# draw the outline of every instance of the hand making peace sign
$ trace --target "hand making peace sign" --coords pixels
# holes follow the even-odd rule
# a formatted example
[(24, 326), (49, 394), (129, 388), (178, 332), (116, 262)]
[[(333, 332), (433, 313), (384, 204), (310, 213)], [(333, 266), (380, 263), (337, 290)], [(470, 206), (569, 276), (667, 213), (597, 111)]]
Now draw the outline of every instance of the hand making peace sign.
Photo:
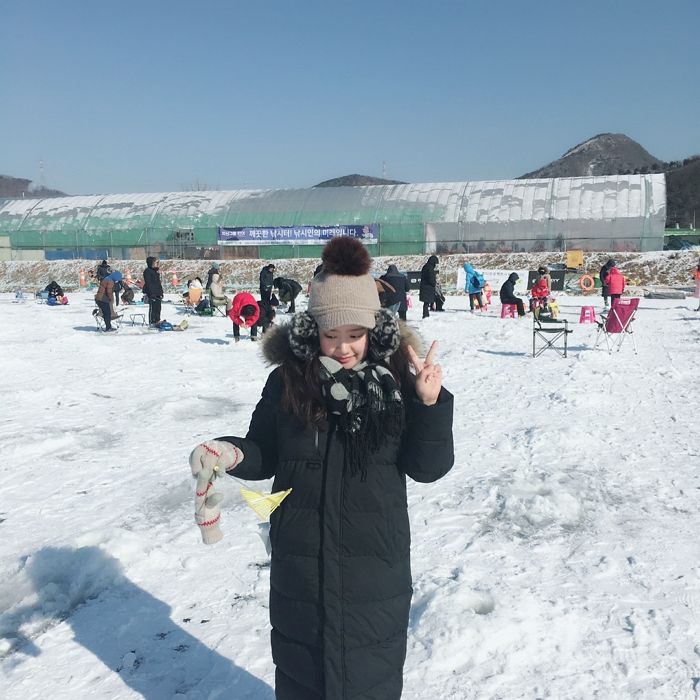
[(433, 364), (433, 359), (438, 345), (437, 341), (433, 341), (427, 354), (425, 360), (421, 360), (413, 348), (409, 345), (407, 348), (408, 358), (416, 373), (416, 380), (415, 387), (418, 398), (426, 405), (434, 405), (437, 401), (441, 389), (442, 377), (442, 370), (440, 364)]

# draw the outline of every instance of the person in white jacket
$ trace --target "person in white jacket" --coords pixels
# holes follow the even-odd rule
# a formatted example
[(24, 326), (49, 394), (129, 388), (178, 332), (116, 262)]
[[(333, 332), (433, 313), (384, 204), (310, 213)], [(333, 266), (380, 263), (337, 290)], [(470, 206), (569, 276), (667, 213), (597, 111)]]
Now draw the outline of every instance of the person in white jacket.
[(224, 287), (219, 273), (213, 273), (210, 289), (212, 306), (226, 306), (226, 314), (231, 310), (232, 303), (228, 296), (225, 293)]

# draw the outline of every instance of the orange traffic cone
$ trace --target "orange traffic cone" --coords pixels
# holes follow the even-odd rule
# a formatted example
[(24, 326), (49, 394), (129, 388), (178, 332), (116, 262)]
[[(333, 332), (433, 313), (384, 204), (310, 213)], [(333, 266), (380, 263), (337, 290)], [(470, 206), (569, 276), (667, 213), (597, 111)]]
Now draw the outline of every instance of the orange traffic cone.
[(83, 287), (86, 286), (85, 273), (83, 268), (80, 268), (79, 273), (79, 287)]
[(172, 283), (173, 287), (177, 287), (179, 285), (179, 281), (177, 277), (177, 273), (176, 270), (172, 270)]

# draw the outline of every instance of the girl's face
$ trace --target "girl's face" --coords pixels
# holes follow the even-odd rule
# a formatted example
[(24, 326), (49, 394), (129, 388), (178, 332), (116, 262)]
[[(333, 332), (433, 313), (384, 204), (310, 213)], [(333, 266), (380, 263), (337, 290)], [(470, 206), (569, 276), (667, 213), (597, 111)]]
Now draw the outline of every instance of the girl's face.
[(344, 325), (320, 333), (320, 347), (322, 355), (333, 358), (340, 363), (347, 369), (351, 369), (365, 358), (368, 348), (368, 329), (362, 326), (350, 325)]

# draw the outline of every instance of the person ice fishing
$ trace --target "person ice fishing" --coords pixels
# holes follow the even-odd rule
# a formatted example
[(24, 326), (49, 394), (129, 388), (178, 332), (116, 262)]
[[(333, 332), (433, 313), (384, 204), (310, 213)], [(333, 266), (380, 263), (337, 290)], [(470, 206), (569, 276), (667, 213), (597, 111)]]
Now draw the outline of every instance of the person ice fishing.
[(210, 287), (211, 302), (214, 307), (225, 306), (227, 314), (231, 310), (232, 300), (225, 294), (225, 289), (221, 275), (216, 271), (212, 276)]
[(257, 304), (259, 309), (259, 317), (255, 325), (260, 328), (263, 334), (273, 325), (276, 314), (276, 310), (279, 305), (279, 301), (274, 293), (271, 297), (270, 302), (266, 302), (261, 299), (257, 300)]
[(261, 269), (259, 277), (259, 290), (261, 299), (265, 302), (269, 302), (271, 298), (273, 288), (275, 268), (274, 263), (269, 263)]
[(484, 303), (482, 293), (485, 283), (484, 277), (482, 273), (476, 271), (470, 263), (465, 262), (463, 266), (466, 278), (465, 285), (465, 291), (469, 296), (470, 311), (473, 312), (476, 304), (480, 310), (484, 310)]
[(213, 478), (224, 473), (243, 479), (260, 480), (274, 477), (273, 491), (292, 490), (271, 516), (271, 637), (278, 700), (358, 698), (398, 699), (401, 695), (411, 594), (410, 539), (405, 477), (428, 483), (445, 476), (454, 462), (452, 427), (453, 396), (442, 387), (442, 370), (435, 360), (436, 342), (421, 360), (417, 336), (386, 310), (381, 309), (368, 253), (358, 240), (343, 237), (330, 241), (323, 251), (324, 269), (312, 280), (308, 311), (296, 314), (288, 324), (272, 328), (262, 346), (267, 360), (279, 366), (269, 375), (245, 437), (221, 437), (196, 446), (190, 457), (190, 468), (198, 483), (197, 519), (205, 543), (220, 540), (218, 498), (208, 496)]
[(52, 298), (60, 303), (64, 296), (64, 292), (62, 288), (55, 280), (51, 280), (48, 285), (43, 290), (48, 294), (48, 298), (51, 299)]
[(250, 329), (250, 337), (251, 341), (257, 340), (257, 324), (260, 314), (260, 310), (258, 304), (253, 296), (247, 292), (239, 292), (233, 298), (228, 314), (233, 323), (233, 328), (234, 342), (240, 342), (240, 326)]
[(209, 291), (211, 287), (213, 275), (217, 274), (218, 276), (220, 269), (218, 263), (213, 263), (207, 273), (207, 281), (204, 290)]
[(123, 304), (128, 305), (133, 303), (134, 299), (134, 293), (133, 289), (122, 280), (121, 284), (122, 288), (121, 300)]
[(605, 307), (608, 308), (608, 299), (609, 295), (608, 282), (608, 276), (610, 271), (616, 264), (613, 259), (609, 259), (601, 268), (599, 275), (599, 277), (601, 284), (601, 294), (603, 298)]
[(118, 317), (112, 307), (112, 303), (114, 292), (114, 285), (122, 281), (122, 273), (118, 271), (114, 271), (102, 278), (94, 299), (102, 315), (106, 332), (111, 332), (117, 330), (111, 326), (111, 320)]
[[(287, 311), (292, 314), (296, 312), (295, 301), (296, 298), (302, 290), (301, 284), (295, 280), (281, 277), (275, 277), (272, 285), (279, 290), (279, 301), (289, 304)], [(261, 291), (261, 299), (264, 299)]]
[(419, 298), (423, 305), (422, 319), (429, 317), (431, 308), (438, 298), (438, 265), (439, 261), (436, 255), (431, 255), (421, 270), (421, 275), (419, 293)]
[(143, 282), (144, 280), (143, 292), (147, 297), (149, 305), (149, 325), (156, 326), (161, 323), (161, 309), (164, 293), (161, 281), (159, 267), (159, 259), (155, 256), (148, 256), (146, 261), (147, 265), (143, 272)]
[(108, 275), (112, 273), (112, 269), (107, 260), (105, 259), (98, 265), (95, 271), (95, 276), (99, 282)]
[(387, 271), (380, 279), (389, 283), (394, 289), (393, 293), (387, 294), (386, 307), (399, 316), (399, 318), (405, 321), (407, 312), (407, 296), (409, 289), (407, 277), (399, 271), (396, 265), (390, 264), (387, 269)]
[(615, 261), (610, 261), (612, 264), (609, 269), (606, 278), (606, 284), (608, 293), (610, 297), (610, 304), (612, 307), (616, 300), (619, 300), (625, 289), (625, 278), (618, 269)]
[(540, 265), (537, 270), (538, 274), (546, 280), (547, 287), (550, 292), (552, 291), (552, 277), (551, 273), (549, 269), (546, 265)]
[(530, 293), (531, 297), (530, 302), (530, 311), (534, 312), (540, 309), (546, 310), (549, 298), (550, 292), (546, 276), (538, 271), (538, 275), (531, 288)]
[(526, 314), (523, 301), (520, 297), (515, 294), (515, 285), (520, 276), (516, 272), (512, 272), (500, 288), (499, 294), (500, 300), (502, 304), (512, 304), (516, 306), (518, 315), (520, 318)]

